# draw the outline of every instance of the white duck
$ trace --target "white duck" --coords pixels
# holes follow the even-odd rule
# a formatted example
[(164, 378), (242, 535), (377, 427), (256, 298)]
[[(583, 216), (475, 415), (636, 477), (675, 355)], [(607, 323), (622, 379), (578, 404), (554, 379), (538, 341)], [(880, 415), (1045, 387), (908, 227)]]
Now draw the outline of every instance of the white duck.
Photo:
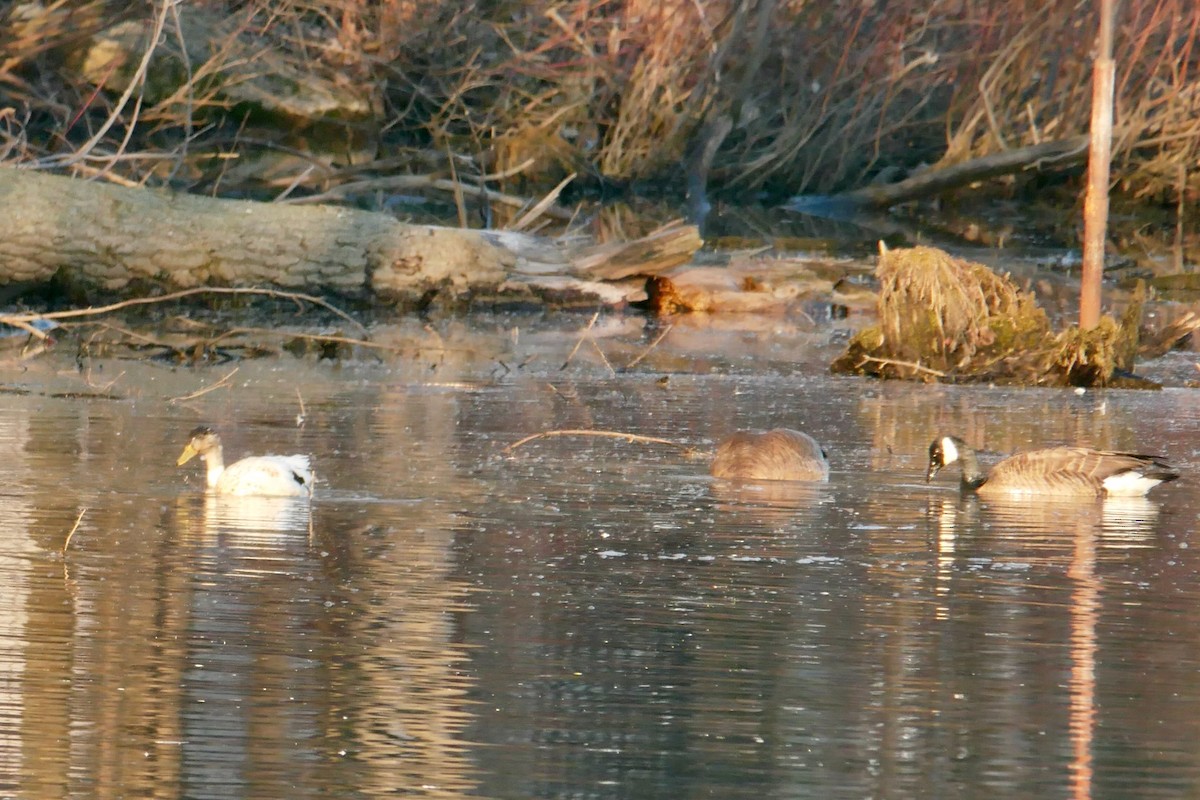
[(226, 467), (223, 458), (223, 450), (220, 438), (210, 427), (200, 426), (192, 431), (189, 440), (176, 464), (181, 466), (197, 455), (206, 462), (208, 490), (215, 494), (241, 496), (280, 496), (311, 497), (314, 477), (310, 465), (309, 457), (305, 455), (271, 455), (246, 457)]

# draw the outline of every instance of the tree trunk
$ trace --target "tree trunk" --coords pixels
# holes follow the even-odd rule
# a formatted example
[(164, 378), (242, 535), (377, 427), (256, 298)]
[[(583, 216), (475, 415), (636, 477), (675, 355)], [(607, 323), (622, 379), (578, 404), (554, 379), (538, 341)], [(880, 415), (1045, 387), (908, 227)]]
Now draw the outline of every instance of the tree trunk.
[(438, 290), (465, 299), (472, 294), (530, 294), (579, 291), (604, 275), (604, 267), (634, 251), (647, 260), (647, 270), (661, 270), (685, 262), (702, 243), (694, 227), (675, 226), (623, 247), (603, 246), (576, 250), (544, 238), (520, 234), (405, 224), (386, 214), (328, 206), (285, 205), (209, 198), (156, 190), (133, 189), (15, 169), (0, 169), (0, 284), (41, 283), (59, 275), (82, 292), (112, 293), (207, 286), (274, 286), (407, 304)]

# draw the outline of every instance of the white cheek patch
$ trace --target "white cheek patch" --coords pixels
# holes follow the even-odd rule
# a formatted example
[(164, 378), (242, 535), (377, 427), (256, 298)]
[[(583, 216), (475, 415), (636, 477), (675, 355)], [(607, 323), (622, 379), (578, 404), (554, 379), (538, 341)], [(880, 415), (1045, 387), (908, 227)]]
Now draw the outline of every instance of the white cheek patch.
[(1145, 494), (1152, 488), (1162, 482), (1161, 478), (1147, 477), (1141, 471), (1131, 470), (1106, 478), (1102, 483), (1107, 496), (1141, 496)]
[(943, 437), (941, 444), (943, 465), (948, 465), (958, 460), (959, 454), (953, 440), (948, 437)]

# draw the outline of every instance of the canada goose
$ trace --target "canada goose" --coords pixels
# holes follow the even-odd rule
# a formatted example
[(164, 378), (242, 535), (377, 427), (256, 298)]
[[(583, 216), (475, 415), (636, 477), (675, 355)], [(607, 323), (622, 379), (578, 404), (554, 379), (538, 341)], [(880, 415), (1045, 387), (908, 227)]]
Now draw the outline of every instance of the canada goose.
[(1084, 497), (1136, 497), (1144, 495), (1157, 484), (1177, 479), (1180, 475), (1162, 457), (1103, 451), (1080, 447), (1058, 447), (1024, 452), (1002, 460), (987, 474), (980, 468), (975, 452), (958, 437), (943, 436), (930, 443), (927, 483), (945, 466), (957, 462), (961, 464), (963, 489), (986, 495), (1050, 495)]
[(308, 456), (302, 455), (271, 455), (246, 457), (225, 468), (220, 437), (208, 426), (199, 426), (192, 431), (188, 442), (176, 463), (181, 466), (197, 455), (207, 464), (207, 488), (215, 494), (245, 496), (312, 496), (313, 477)]
[(745, 480), (827, 481), (829, 472), (826, 455), (818, 443), (809, 435), (793, 430), (780, 428), (764, 432), (737, 432), (720, 444), (711, 466), (711, 474), (717, 478)]

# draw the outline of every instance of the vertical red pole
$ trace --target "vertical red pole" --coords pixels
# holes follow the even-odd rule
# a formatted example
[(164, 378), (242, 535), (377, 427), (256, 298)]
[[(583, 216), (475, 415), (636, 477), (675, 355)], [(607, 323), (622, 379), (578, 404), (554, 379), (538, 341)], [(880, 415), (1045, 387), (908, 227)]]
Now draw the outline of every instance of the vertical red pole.
[(1099, 0), (1100, 28), (1093, 73), (1093, 87), (1087, 186), (1085, 198), (1083, 256), (1080, 302), (1079, 327), (1086, 331), (1099, 323), (1101, 299), (1101, 286), (1104, 264), (1107, 219), (1109, 206), (1108, 191), (1110, 172), (1115, 65), (1112, 57), (1114, 0)]

